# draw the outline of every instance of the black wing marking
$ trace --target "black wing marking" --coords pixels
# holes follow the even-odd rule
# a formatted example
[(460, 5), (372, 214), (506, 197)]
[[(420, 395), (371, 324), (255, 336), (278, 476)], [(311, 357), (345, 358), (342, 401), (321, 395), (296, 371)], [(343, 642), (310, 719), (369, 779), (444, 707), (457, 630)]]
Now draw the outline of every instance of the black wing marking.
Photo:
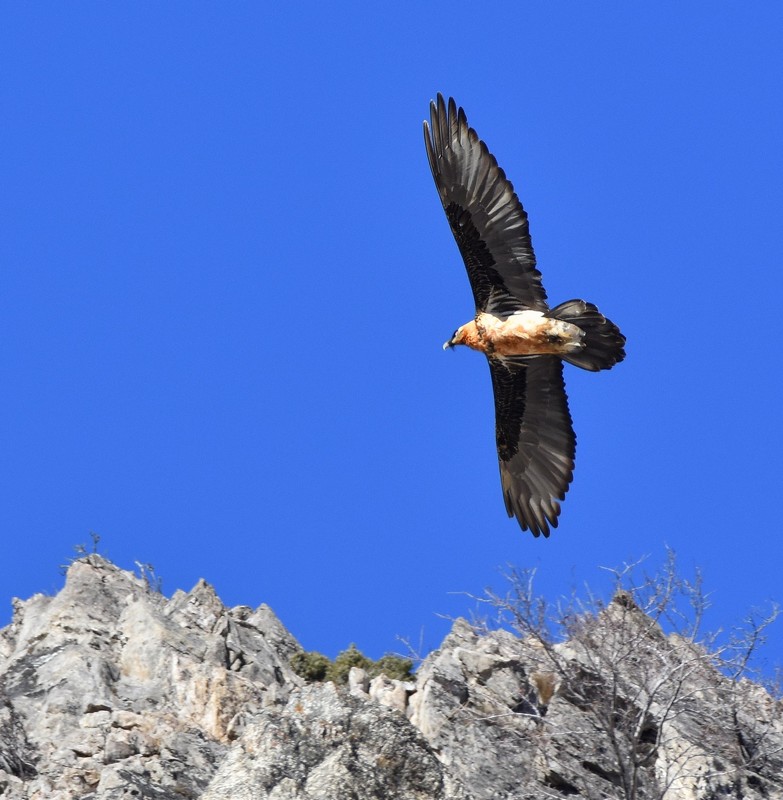
[(438, 94), (437, 103), (431, 102), (431, 129), (424, 121), (424, 135), (429, 163), (449, 223), (466, 266), (477, 309), (504, 316), (522, 308), (547, 311), (546, 296), (536, 264), (530, 237), (527, 215), (505, 174), (473, 129), (469, 128), (463, 108), (457, 109), (454, 99), (449, 98), (447, 110), (443, 96)]
[(562, 362), (557, 356), (536, 356), (525, 360), (489, 358), (496, 413), (496, 438), (503, 494), (508, 515), (516, 517), (523, 530), (529, 529), (535, 535), (549, 536), (550, 526), (557, 527), (560, 510), (559, 500), (563, 500), (573, 476), (575, 440), (562, 373)]

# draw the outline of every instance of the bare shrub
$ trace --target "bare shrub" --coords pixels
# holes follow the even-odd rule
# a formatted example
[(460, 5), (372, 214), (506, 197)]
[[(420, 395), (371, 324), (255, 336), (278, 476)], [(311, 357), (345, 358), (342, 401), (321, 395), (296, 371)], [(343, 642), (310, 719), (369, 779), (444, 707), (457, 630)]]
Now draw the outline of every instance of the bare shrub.
[[(600, 777), (616, 796), (628, 800), (711, 796), (714, 786), (734, 797), (746, 797), (752, 788), (758, 796), (781, 797), (783, 722), (780, 702), (752, 679), (751, 663), (779, 609), (749, 615), (741, 626), (724, 637), (701, 631), (708, 602), (700, 575), (689, 581), (678, 573), (674, 552), (670, 551), (662, 569), (651, 576), (643, 573), (639, 562), (610, 570), (614, 584), (608, 603), (587, 590), (586, 594), (549, 602), (534, 591), (535, 570), (508, 570), (508, 591), (502, 595), (489, 590), (478, 600), (491, 617), (480, 622), (483, 629), (510, 628), (529, 644), (539, 662), (527, 675), (535, 702), (524, 714), (539, 717), (538, 724), (521, 730), (544, 761), (554, 757), (558, 737), (580, 743), (583, 773)], [(570, 793), (593, 797), (595, 784), (572, 776), (552, 780), (545, 796), (559, 797)], [(559, 699), (570, 712), (544, 714)]]

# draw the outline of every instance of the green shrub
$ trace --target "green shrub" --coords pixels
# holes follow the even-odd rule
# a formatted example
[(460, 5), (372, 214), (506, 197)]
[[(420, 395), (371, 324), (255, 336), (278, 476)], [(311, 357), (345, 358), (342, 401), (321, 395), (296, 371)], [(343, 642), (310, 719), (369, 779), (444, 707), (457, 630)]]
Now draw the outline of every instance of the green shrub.
[(303, 678), (308, 682), (320, 682), (325, 680), (328, 671), (332, 664), (325, 655), (315, 651), (301, 651), (291, 656), (290, 663), (292, 668), (296, 674)]
[(412, 661), (394, 655), (386, 655), (375, 661), (363, 655), (353, 643), (338, 655), (333, 662), (324, 655), (316, 651), (301, 651), (293, 656), (290, 663), (295, 672), (309, 682), (333, 681), (336, 685), (347, 685), (351, 667), (358, 667), (365, 670), (371, 680), (382, 673), (391, 679), (404, 680), (412, 680)]
[(374, 663), (374, 672), (372, 677), (382, 673), (392, 679), (407, 681), (413, 678), (412, 672), (413, 662), (409, 659), (404, 658), (392, 655), (385, 655)]
[(365, 656), (357, 649), (355, 644), (351, 643), (347, 649), (338, 654), (328, 671), (326, 680), (330, 680), (339, 685), (346, 685), (348, 682), (348, 675), (352, 667), (358, 667), (366, 670), (369, 674), (374, 662)]

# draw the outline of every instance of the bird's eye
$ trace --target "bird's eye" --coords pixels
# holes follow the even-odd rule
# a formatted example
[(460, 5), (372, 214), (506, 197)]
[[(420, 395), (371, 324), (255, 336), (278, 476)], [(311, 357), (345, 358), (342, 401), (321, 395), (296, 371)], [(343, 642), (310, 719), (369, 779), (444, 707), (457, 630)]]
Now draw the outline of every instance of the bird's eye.
[(453, 333), (451, 338), (452, 338), (453, 341), (457, 336), (459, 332), (459, 329), (456, 329)]

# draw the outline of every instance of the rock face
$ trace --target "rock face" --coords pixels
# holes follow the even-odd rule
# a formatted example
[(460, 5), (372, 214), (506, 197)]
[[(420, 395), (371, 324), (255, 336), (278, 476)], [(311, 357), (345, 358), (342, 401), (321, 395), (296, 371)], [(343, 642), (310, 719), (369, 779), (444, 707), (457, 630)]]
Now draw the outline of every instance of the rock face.
[(0, 633), (0, 796), (12, 800), (116, 799), (123, 798), (231, 800), (330, 800), (334, 798), (425, 800), (508, 800), (520, 798), (664, 798), (674, 800), (783, 798), (783, 724), (780, 705), (759, 686), (722, 677), (696, 645), (668, 636), (627, 599), (618, 598), (573, 640), (553, 646), (500, 631), (480, 634), (459, 620), (439, 650), (427, 657), (413, 682), (373, 678), (354, 668), (347, 687), (304, 683), (288, 664), (300, 647), (267, 606), (226, 609), (206, 582), (166, 600), (148, 582), (94, 555), (75, 562), (59, 595), (15, 602), (14, 621)]

